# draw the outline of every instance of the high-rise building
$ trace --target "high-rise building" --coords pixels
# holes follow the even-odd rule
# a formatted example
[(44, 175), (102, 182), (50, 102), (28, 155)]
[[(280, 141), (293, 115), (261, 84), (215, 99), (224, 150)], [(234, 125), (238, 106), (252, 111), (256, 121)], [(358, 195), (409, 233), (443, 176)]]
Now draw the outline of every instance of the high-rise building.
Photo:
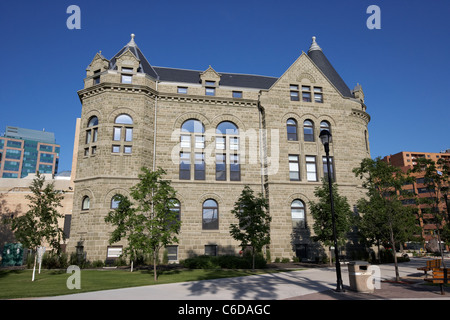
[(269, 201), (269, 212), (272, 217), (270, 253), (272, 258), (289, 258), (314, 259), (325, 253), (320, 243), (313, 241), (313, 219), (309, 211), (309, 201), (315, 200), (314, 192), (327, 172), (325, 152), (319, 138), (320, 131), (327, 128), (332, 134), (333, 140), (330, 146), (331, 172), (341, 194), (347, 197), (351, 205), (365, 195), (361, 182), (351, 171), (365, 158), (370, 157), (367, 126), (370, 120), (364, 101), (364, 94), (360, 85), (351, 90), (335, 70), (314, 38), (307, 53), (302, 52), (296, 61), (279, 77), (218, 72), (210, 66), (201, 71), (152, 66), (137, 45), (132, 34), (132, 40), (109, 60), (99, 51), (88, 67), (83, 89), (78, 92), (82, 106), (78, 147), (73, 210), (69, 251), (84, 250), (89, 260), (112, 258), (120, 253), (124, 241), (111, 245), (108, 241), (113, 227), (105, 223), (105, 216), (118, 204), (113, 200), (116, 194), (129, 195), (130, 188), (137, 183), (141, 167), (145, 166), (151, 169), (163, 168), (178, 194), (174, 202), (181, 221), (179, 241), (167, 247), (169, 260), (185, 259), (191, 255), (239, 253), (239, 243), (230, 236), (229, 225), (237, 222), (231, 212), (245, 185), (249, 185), (255, 192), (262, 192)]
[(0, 138), (0, 178), (23, 178), (30, 174), (38, 171), (45, 174), (56, 174), (58, 169), (59, 156), (60, 152), (60, 145), (56, 144), (54, 133), (43, 131), (7, 126), (4, 136)]

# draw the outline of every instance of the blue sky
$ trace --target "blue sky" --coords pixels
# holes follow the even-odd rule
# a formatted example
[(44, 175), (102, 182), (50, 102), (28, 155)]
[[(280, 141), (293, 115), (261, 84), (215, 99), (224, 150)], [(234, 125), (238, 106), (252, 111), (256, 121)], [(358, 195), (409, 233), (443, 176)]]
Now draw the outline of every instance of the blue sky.
[[(202, 1), (73, 0), (1, 1), (0, 6), (0, 19), (2, 76), (0, 80), (0, 134), (7, 125), (54, 132), (61, 147), (60, 170), (70, 170), (76, 118), (82, 113), (77, 91), (83, 88), (85, 69), (99, 50), (109, 59), (130, 40), (130, 33), (136, 33), (136, 42), (152, 65), (187, 69), (206, 70), (210, 64), (216, 71), (275, 76), (280, 77), (303, 51), (307, 51), (314, 35), (327, 57), (351, 89), (359, 82), (365, 92), (367, 111), (370, 115), (369, 134), (372, 157), (383, 156), (403, 151), (437, 152), (449, 148), (450, 92), (450, 0), (419, 1), (415, 0), (356, 0), (278, 1), (252, 0)], [(78, 5), (81, 10), (81, 30), (70, 30), (66, 27), (67, 9), (71, 5)], [(378, 5), (381, 10), (381, 30), (368, 30), (366, 20), (371, 16), (365, 12), (370, 5)]]

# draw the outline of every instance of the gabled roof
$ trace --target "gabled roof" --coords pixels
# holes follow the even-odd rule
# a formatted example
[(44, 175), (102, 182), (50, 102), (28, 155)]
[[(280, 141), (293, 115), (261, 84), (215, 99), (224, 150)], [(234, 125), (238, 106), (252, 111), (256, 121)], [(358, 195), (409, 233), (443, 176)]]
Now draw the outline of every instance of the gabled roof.
[(316, 65), (323, 73), (328, 79), (339, 91), (344, 97), (354, 97), (349, 88), (334, 68), (326, 57), (321, 49), (316, 42), (316, 37), (312, 37), (313, 40), (310, 48), (308, 51), (308, 55), (311, 59)]

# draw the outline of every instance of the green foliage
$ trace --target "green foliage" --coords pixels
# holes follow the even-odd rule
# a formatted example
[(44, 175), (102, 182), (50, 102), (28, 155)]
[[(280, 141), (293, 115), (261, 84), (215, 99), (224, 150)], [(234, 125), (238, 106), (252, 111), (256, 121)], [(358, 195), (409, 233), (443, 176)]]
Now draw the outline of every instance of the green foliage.
[(189, 258), (180, 263), (185, 267), (191, 269), (248, 269), (253, 268), (262, 269), (267, 267), (267, 262), (261, 254), (257, 254), (255, 258), (255, 267), (253, 267), (253, 258), (249, 253), (241, 257), (229, 255), (217, 256), (207, 256), (205, 255)]
[(250, 187), (246, 185), (243, 190), (231, 213), (238, 219), (239, 223), (230, 225), (230, 234), (235, 240), (240, 241), (241, 248), (244, 252), (246, 247), (252, 247), (252, 255), (254, 259), (256, 254), (262, 251), (263, 246), (270, 243), (270, 226), (271, 218), (267, 211), (268, 207), (267, 199), (264, 198), (262, 194), (255, 196), (253, 191)]
[(122, 195), (118, 195), (115, 200), (119, 202), (118, 208), (110, 212), (104, 220), (116, 227), (110, 237), (110, 244), (120, 241), (123, 237), (127, 239), (127, 247), (124, 248), (124, 256), (129, 256), (131, 260), (135, 261), (139, 255), (144, 255), (151, 254), (153, 258), (155, 282), (157, 278), (156, 268), (159, 250), (167, 245), (178, 242), (177, 235), (179, 231), (181, 223), (177, 214), (173, 209), (173, 199), (175, 199), (176, 193), (168, 180), (163, 180), (162, 176), (167, 173), (159, 167), (155, 172), (143, 167), (139, 176), (139, 182), (129, 190), (134, 203), (127, 197)]
[(45, 183), (45, 177), (40, 175), (38, 172), (30, 187), (31, 195), (25, 195), (29, 202), (29, 209), (23, 216), (14, 216), (8, 220), (14, 233), (16, 240), (24, 245), (24, 247), (30, 248), (36, 251), (37, 248), (45, 243), (49, 244), (53, 251), (60, 253), (61, 249), (60, 244), (64, 239), (64, 234), (57, 221), (65, 216), (58, 212), (58, 208), (62, 206), (61, 202), (63, 198), (63, 192), (54, 189), (54, 183)]
[[(322, 179), (322, 186), (316, 188), (314, 193), (319, 202), (309, 202), (310, 212), (314, 219), (313, 229), (315, 234), (312, 238), (316, 241), (322, 241), (326, 246), (330, 246), (334, 245), (333, 229), (332, 224), (332, 213), (330, 199), (330, 193), (329, 184), (327, 179)], [(337, 185), (333, 182), (332, 187), (333, 200), (335, 213), (336, 236), (339, 244), (341, 245), (345, 243), (347, 236), (347, 234), (351, 229), (353, 221), (353, 214), (348, 203), (347, 198), (339, 195)]]

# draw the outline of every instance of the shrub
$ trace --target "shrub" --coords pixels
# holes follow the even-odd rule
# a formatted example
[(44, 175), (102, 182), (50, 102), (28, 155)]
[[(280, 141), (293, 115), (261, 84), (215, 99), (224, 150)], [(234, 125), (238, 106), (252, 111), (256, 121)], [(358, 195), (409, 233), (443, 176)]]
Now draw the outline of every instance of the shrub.
[(105, 264), (102, 260), (95, 260), (97, 261), (93, 261), (92, 266), (95, 268), (102, 268), (106, 265)]
[[(189, 258), (180, 263), (185, 267), (191, 269), (216, 269), (220, 268), (229, 269), (250, 269), (252, 266), (252, 259), (251, 255), (244, 255), (244, 257), (232, 256), (233, 255), (213, 256), (209, 256), (204, 255), (200, 256)], [(255, 268), (262, 269), (260, 268), (265, 268), (267, 263), (262, 254), (255, 255)]]

